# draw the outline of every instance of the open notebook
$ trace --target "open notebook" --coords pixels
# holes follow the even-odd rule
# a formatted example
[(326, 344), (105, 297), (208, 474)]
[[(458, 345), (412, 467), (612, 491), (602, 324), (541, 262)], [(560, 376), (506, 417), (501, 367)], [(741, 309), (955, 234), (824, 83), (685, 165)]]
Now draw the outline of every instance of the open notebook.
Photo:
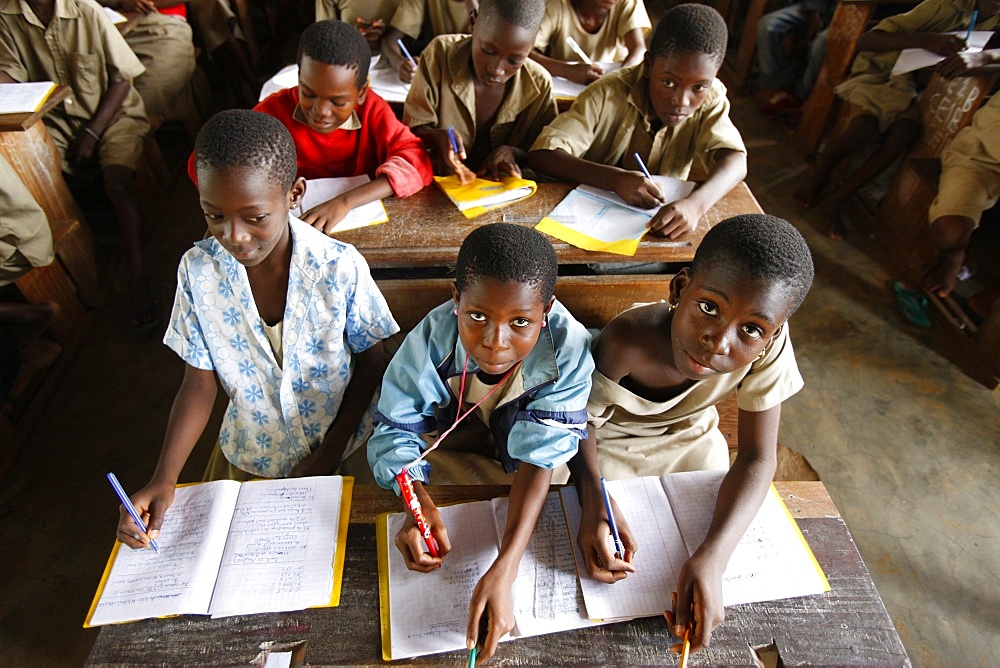
[(12, 83), (0, 84), (0, 114), (33, 113), (41, 108), (49, 96), (56, 88), (56, 84), (50, 81), (42, 82)]
[[(628, 204), (614, 192), (588, 185), (580, 185), (569, 192), (551, 212), (539, 222), (535, 229), (585, 250), (600, 251), (630, 256), (635, 254), (641, 239), (648, 231), (647, 225), (658, 212), (659, 208), (645, 209)], [(695, 187), (694, 183), (666, 176), (653, 175), (652, 179), (662, 190), (668, 203), (688, 196)]]
[(88, 615), (84, 627), (184, 614), (207, 614), (216, 617), (339, 605), (353, 477), (323, 476), (292, 479), (262, 480), (242, 483), (226, 480), (178, 487), (157, 541), (160, 553), (147, 549), (132, 550), (116, 542)]
[[(641, 545), (634, 562), (638, 571), (612, 586), (589, 579), (575, 541), (581, 514), (574, 487), (550, 493), (518, 572), (513, 591), (516, 627), (504, 640), (580, 628), (594, 623), (657, 615), (670, 608), (670, 594), (675, 588), (679, 569), (707, 534), (724, 471), (680, 474), (609, 482), (608, 486)], [(464, 649), (468, 606), (478, 580), (495, 559), (506, 520), (506, 498), (439, 508), (453, 544), (442, 568), (427, 574), (408, 571), (392, 539), (406, 516), (401, 512), (379, 518), (378, 538), (383, 657), (388, 660)], [(731, 559), (722, 584), (725, 605), (828, 592), (829, 585), (788, 511), (773, 488)]]
[(527, 198), (536, 192), (537, 186), (534, 181), (512, 176), (505, 176), (499, 182), (478, 178), (463, 186), (455, 175), (444, 177), (434, 176), (435, 182), (466, 218), (473, 218), (491, 209)]
[[(306, 190), (299, 207), (293, 212), (299, 217), (317, 205), (322, 204), (345, 192), (370, 182), (370, 178), (363, 174), (358, 176), (348, 177), (335, 177), (306, 180)], [(334, 228), (331, 232), (339, 232), (383, 223), (388, 221), (388, 215), (381, 200), (377, 200), (350, 210), (347, 214)]]

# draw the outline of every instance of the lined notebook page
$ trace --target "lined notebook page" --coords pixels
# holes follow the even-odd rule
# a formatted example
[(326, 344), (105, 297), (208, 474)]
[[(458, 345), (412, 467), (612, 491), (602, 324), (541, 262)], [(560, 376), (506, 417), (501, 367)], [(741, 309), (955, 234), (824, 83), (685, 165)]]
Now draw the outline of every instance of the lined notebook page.
[(150, 549), (133, 550), (120, 545), (105, 587), (90, 624), (95, 625), (177, 614), (207, 614), (233, 511), (241, 485), (233, 481), (218, 481), (213, 483), (177, 488), (173, 504), (167, 512), (158, 538), (159, 554)]
[[(723, 600), (725, 606), (821, 593), (830, 589), (827, 581), (776, 491), (771, 487), (759, 511), (734, 551), (723, 577)], [(663, 484), (691, 553), (698, 547), (707, 535), (725, 471), (701, 471), (663, 476)]]
[[(574, 538), (570, 537), (558, 492), (551, 492), (546, 500), (526, 551), (521, 561), (512, 593), (515, 618), (515, 627), (510, 636), (522, 637), (568, 630), (592, 625), (586, 614), (573, 554)], [(493, 499), (496, 510), (497, 540), (499, 544), (507, 521), (508, 498)]]
[(394, 538), (405, 518), (404, 512), (388, 516), (388, 557), (389, 561), (391, 657), (411, 657), (466, 648), (466, 628), (471, 598), (476, 584), (498, 555), (497, 538), (493, 509), (490, 500), (438, 508), (447, 529), (453, 547), (444, 560), (442, 568), (426, 573), (407, 570), (401, 554), (394, 544)]
[[(659, 615), (671, 605), (671, 592), (675, 590), (679, 571), (689, 556), (659, 479), (654, 477), (644, 477), (629, 480), (609, 481), (607, 487), (625, 517), (640, 547), (634, 558), (635, 573), (614, 584), (605, 584), (589, 578), (581, 567), (580, 576), (588, 616), (595, 619), (612, 619)], [(565, 488), (562, 492), (571, 535), (576, 536), (580, 525), (580, 508), (574, 488)], [(583, 555), (577, 546), (577, 557), (583, 565)]]
[(343, 479), (331, 476), (296, 479), (265, 480), (243, 483), (233, 517), (210, 612), (215, 617), (273, 611), (289, 611), (329, 603), (333, 585), (333, 564), (338, 534)]
[[(306, 212), (319, 205), (327, 202), (341, 194), (370, 182), (370, 178), (366, 174), (355, 176), (312, 179), (306, 181), (306, 191), (299, 206), (294, 213), (301, 218)], [(344, 231), (386, 222), (388, 218), (382, 200), (376, 200), (350, 210), (340, 222), (333, 228), (333, 232)]]

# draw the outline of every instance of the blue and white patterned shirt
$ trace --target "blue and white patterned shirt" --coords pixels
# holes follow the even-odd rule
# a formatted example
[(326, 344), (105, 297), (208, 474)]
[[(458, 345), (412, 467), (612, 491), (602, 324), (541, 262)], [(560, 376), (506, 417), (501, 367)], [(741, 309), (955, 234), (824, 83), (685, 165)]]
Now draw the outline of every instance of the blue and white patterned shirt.
[(187, 363), (199, 369), (215, 370), (230, 400), (218, 438), (223, 452), (232, 464), (259, 477), (283, 477), (320, 444), (339, 409), (352, 373), (352, 354), (360, 353), (399, 330), (360, 253), (352, 246), (330, 238), (294, 217), (290, 217), (292, 253), (282, 332), (283, 367), (279, 365), (265, 333), (252, 293), (245, 268), (213, 238), (197, 242), (181, 259), (174, 305), (164, 342)]

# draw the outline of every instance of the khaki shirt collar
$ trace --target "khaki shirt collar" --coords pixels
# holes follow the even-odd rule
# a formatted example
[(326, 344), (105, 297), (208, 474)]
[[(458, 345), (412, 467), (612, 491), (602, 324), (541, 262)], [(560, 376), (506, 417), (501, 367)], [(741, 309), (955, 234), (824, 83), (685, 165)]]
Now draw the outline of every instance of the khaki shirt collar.
[[(43, 30), (47, 29), (37, 17), (32, 9), (25, 0), (6, 0), (0, 7), (0, 13), (7, 14), (22, 14), (27, 22)], [(54, 14), (54, 18), (67, 19), (78, 19), (81, 15), (76, 3), (69, 0), (55, 0)]]
[[(472, 62), (472, 37), (468, 36), (456, 43), (455, 48), (451, 50), (446, 64), (450, 75), (450, 86), (453, 93), (468, 110), (471, 118), (476, 119), (475, 104), (475, 74)], [(513, 121), (542, 91), (525, 66), (522, 66), (512, 79), (505, 84), (508, 88), (498, 111), (495, 125)]]

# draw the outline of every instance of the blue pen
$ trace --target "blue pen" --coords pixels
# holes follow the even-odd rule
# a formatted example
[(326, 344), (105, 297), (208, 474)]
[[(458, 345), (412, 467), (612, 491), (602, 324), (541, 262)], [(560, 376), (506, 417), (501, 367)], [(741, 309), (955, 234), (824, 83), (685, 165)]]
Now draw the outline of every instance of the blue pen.
[(600, 482), (612, 537), (616, 548), (616, 556), (622, 560), (625, 556), (625, 548), (620, 537), (612, 509), (611, 500), (607, 490), (605, 478), (601, 477)]
[(652, 177), (650, 173), (641, 158), (638, 152), (635, 152), (633, 155), (639, 166), (642, 172), (646, 178), (652, 181)]
[[(143, 533), (147, 533), (147, 529), (138, 512), (132, 503), (119, 482), (114, 473), (110, 472), (106, 474), (109, 481), (126, 509)], [(150, 539), (150, 545), (154, 551), (158, 553), (158, 547), (154, 539)]]
[(451, 143), (452, 149), (456, 156), (460, 155), (457, 138), (456, 132), (453, 127), (448, 127), (447, 132), (449, 139)]
[(417, 63), (403, 43), (402, 39), (397, 39), (396, 41), (402, 52), (414, 68), (415, 70), (417, 67)]
[(971, 37), (973, 30), (978, 18), (978, 9), (974, 9), (971, 18), (970, 22), (965, 39), (966, 43), (968, 43)]

